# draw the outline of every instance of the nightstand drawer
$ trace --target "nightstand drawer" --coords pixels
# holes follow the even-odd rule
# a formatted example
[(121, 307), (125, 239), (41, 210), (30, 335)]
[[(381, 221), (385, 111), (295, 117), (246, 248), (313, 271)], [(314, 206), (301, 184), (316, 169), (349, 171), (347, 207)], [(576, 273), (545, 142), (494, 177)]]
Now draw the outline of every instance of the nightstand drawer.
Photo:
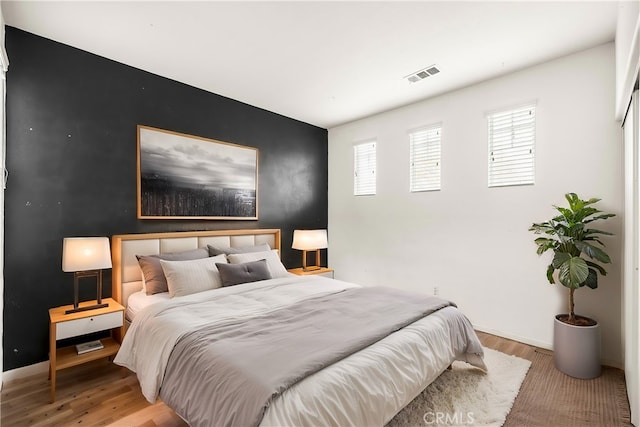
[(77, 336), (122, 326), (123, 322), (123, 315), (121, 311), (110, 313), (67, 321), (56, 323), (56, 339), (58, 340)]

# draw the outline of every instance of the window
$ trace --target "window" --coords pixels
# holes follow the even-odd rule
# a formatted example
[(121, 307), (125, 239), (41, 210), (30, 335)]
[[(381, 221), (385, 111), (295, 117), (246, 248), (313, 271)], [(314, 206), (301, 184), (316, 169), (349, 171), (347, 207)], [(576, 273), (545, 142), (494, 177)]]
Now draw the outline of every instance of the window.
[(534, 169), (535, 121), (535, 105), (529, 105), (516, 109), (488, 114), (489, 156), (489, 172), (488, 183), (489, 187), (534, 184), (535, 173)]
[(436, 125), (415, 130), (409, 133), (410, 153), (410, 192), (441, 190), (441, 125)]
[(372, 195), (376, 194), (376, 140), (372, 140), (354, 145), (354, 195)]

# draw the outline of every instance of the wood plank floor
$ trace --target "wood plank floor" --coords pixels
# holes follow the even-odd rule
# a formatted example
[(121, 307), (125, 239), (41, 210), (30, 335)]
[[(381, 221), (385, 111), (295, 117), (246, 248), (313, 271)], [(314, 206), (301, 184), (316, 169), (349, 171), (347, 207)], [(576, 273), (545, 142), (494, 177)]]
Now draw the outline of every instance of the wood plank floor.
[[(162, 403), (150, 404), (143, 398), (135, 375), (110, 363), (105, 359), (58, 372), (57, 402), (49, 404), (49, 382), (45, 375), (38, 375), (5, 384), (1, 394), (0, 421), (1, 427), (18, 426), (63, 426), (80, 425), (84, 426), (151, 427), (182, 427), (186, 425), (172, 410)], [(571, 379), (544, 365), (549, 352), (524, 344), (479, 332), (479, 336), (484, 346), (533, 361), (532, 366), (504, 427), (573, 426), (622, 427), (629, 426), (629, 408), (622, 370), (605, 368), (601, 379), (588, 381)], [(612, 400), (602, 403), (603, 388), (591, 386), (596, 383), (602, 383), (614, 391)], [(545, 392), (541, 394), (535, 387), (540, 384), (545, 384)], [(571, 401), (562, 400), (562, 396), (573, 396)]]
[(553, 365), (553, 355), (551, 351), (535, 347), (487, 334), (478, 332), (479, 337), (484, 346), (529, 360), (532, 364), (522, 385), (519, 393), (505, 422), (504, 427), (543, 427), (547, 426), (560, 427), (631, 427), (629, 403), (627, 397), (623, 370), (604, 366), (600, 377), (590, 380), (575, 379), (561, 373)]

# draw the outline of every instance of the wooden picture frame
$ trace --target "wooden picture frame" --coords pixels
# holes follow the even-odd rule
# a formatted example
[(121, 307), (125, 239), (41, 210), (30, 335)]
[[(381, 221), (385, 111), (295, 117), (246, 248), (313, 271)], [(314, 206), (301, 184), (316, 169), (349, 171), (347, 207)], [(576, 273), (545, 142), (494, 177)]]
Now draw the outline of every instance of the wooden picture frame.
[(225, 142), (146, 126), (137, 125), (137, 218), (142, 219), (258, 220), (258, 149)]

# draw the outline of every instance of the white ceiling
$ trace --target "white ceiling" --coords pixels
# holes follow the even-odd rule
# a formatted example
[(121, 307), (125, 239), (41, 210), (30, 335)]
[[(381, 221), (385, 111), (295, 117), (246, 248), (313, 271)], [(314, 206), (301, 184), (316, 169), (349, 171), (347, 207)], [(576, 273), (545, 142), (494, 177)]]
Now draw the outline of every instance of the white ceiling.
[[(453, 90), (538, 63), (614, 40), (618, 3), (614, 1), (587, 1), (551, 2), (529, 1), (497, 2), (416, 1), (410, 2), (299, 2), (131, 1), (3, 1), (1, 5), (6, 24), (144, 70), (318, 126), (327, 128)], [(436, 63), (442, 73), (413, 84), (402, 77)]]

